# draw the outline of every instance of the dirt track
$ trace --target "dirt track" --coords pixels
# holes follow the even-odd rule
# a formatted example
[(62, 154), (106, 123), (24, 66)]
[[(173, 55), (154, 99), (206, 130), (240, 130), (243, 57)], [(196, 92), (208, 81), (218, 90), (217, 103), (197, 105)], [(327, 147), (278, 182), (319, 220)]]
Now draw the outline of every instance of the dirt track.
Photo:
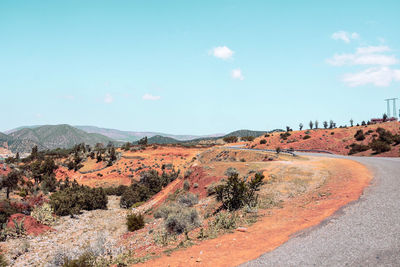
[(249, 262), (242, 266), (400, 266), (400, 199), (399, 195), (400, 185), (400, 158), (383, 158), (351, 157), (351, 158), (369, 167), (375, 175), (371, 186), (366, 190), (359, 200), (341, 209), (328, 219), (319, 225), (296, 235), (286, 243), (273, 251), (265, 254), (255, 260)]

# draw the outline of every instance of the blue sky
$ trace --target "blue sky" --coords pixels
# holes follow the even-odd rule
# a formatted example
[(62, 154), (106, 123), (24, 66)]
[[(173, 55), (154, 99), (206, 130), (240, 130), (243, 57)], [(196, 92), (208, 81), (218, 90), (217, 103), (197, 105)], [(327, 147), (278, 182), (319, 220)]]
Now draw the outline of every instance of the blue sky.
[(171, 1), (13, 1), (1, 0), (0, 5), (0, 66), (1, 116), (0, 131), (24, 125), (49, 124), (93, 125), (124, 130), (155, 131), (179, 134), (201, 134), (227, 132), (238, 129), (252, 129), (265, 130), (290, 126), (297, 129), (300, 122), (307, 125), (310, 120), (333, 120), (340, 124), (348, 124), (351, 117), (357, 122), (381, 115), (386, 111), (385, 97), (400, 97), (400, 21), (399, 17), (400, 1)]

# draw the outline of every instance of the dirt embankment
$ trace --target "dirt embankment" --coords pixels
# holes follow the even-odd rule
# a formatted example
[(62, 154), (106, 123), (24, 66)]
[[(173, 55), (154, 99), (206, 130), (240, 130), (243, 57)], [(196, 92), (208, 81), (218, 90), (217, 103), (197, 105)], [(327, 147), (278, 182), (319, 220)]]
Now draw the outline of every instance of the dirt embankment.
[(319, 169), (328, 170), (329, 176), (324, 183), (308, 193), (297, 198), (290, 199), (286, 201), (283, 208), (263, 211), (259, 214), (263, 217), (244, 232), (237, 231), (214, 239), (204, 241), (187, 249), (176, 251), (169, 256), (165, 255), (142, 264), (144, 266), (234, 266), (258, 257), (264, 253), (270, 251), (284, 243), (295, 233), (318, 224), (335, 212), (341, 207), (353, 201), (357, 200), (372, 178), (372, 174), (363, 165), (349, 160), (339, 159), (327, 159), (311, 158), (312, 164)]
[[(248, 147), (263, 149), (271, 149), (275, 150), (278, 147), (285, 149), (307, 149), (324, 150), (343, 155), (348, 155), (352, 144), (354, 143), (362, 145), (367, 145), (371, 142), (373, 138), (378, 138), (379, 136), (376, 131), (379, 128), (383, 128), (393, 134), (400, 134), (400, 122), (387, 122), (385, 123), (362, 126), (357, 126), (345, 128), (325, 129), (319, 129), (296, 131), (289, 132), (289, 133), (286, 137), (284, 132), (278, 132), (264, 135), (257, 138), (252, 142), (247, 144)], [(354, 154), (360, 156), (400, 157), (400, 145), (392, 145), (390, 151), (375, 155), (371, 149), (361, 153)], [(365, 136), (365, 140), (357, 141), (354, 136), (358, 130), (362, 130)]]

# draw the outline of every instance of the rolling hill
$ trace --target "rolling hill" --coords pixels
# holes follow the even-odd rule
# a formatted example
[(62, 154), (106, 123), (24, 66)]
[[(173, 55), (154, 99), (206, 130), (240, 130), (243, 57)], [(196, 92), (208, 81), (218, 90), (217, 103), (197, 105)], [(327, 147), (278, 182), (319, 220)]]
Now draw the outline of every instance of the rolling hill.
[(83, 131), (66, 124), (60, 125), (46, 125), (33, 128), (24, 128), (12, 132), (7, 136), (12, 139), (7, 140), (10, 149), (14, 152), (29, 152), (33, 146), (37, 145), (40, 150), (60, 148), (69, 148), (79, 143), (83, 143), (94, 146), (97, 143), (107, 144), (109, 142), (114, 142), (114, 140), (108, 137), (95, 133), (87, 133)]
[(150, 138), (148, 138), (148, 144), (174, 144), (182, 142), (180, 141), (170, 137), (160, 136), (161, 135), (157, 135)]

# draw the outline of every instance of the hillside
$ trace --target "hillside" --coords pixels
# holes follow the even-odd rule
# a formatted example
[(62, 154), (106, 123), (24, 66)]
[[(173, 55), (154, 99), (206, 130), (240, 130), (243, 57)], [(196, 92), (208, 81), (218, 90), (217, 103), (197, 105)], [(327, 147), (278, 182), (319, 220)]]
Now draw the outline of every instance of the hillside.
[(157, 135), (150, 138), (148, 138), (148, 144), (173, 144), (180, 143), (180, 141), (170, 137), (166, 137), (158, 135)]
[(8, 135), (1, 132), (0, 133), (0, 143), (4, 142), (8, 142), (8, 141), (12, 140), (12, 137)]
[[(279, 147), (283, 149), (306, 149), (325, 150), (337, 154), (345, 155), (352, 154), (360, 156), (383, 156), (396, 157), (400, 156), (399, 152), (400, 146), (396, 141), (392, 141), (390, 145), (390, 151), (380, 153), (376, 153), (368, 146), (373, 139), (381, 140), (387, 138), (380, 135), (378, 128), (384, 129), (394, 135), (400, 134), (400, 122), (387, 122), (385, 123), (362, 126), (357, 126), (344, 128), (326, 129), (318, 129), (297, 131), (293, 131), (288, 133), (282, 132), (273, 133), (259, 137), (249, 144), (248, 147), (263, 149), (275, 149)], [(361, 131), (364, 138), (363, 140), (356, 140), (355, 136), (357, 131)], [(350, 153), (352, 146), (356, 148)], [(360, 146), (364, 151), (359, 151)]]
[(80, 143), (88, 144), (93, 146), (97, 143), (101, 143), (106, 144), (115, 140), (102, 135), (94, 133), (88, 133), (65, 124), (60, 125), (47, 125), (34, 128), (25, 128), (12, 132), (9, 136), (13, 139), (8, 143), (13, 152), (29, 152), (33, 146), (37, 145), (39, 149), (44, 150), (42, 149), (68, 148)]
[(251, 136), (256, 137), (260, 136), (264, 134), (269, 131), (256, 131), (244, 129), (242, 130), (238, 130), (230, 133), (222, 137), (226, 137), (233, 136), (242, 137)]
[(179, 135), (169, 134), (157, 132), (147, 132), (127, 131), (123, 131), (115, 129), (103, 128), (98, 127), (94, 126), (73, 126), (76, 128), (84, 131), (88, 133), (97, 133), (119, 141), (132, 142), (137, 141), (142, 138), (146, 136), (149, 138), (156, 136), (168, 137), (174, 139), (178, 141), (185, 141), (199, 138), (216, 137), (224, 135), (222, 134), (200, 135)]

